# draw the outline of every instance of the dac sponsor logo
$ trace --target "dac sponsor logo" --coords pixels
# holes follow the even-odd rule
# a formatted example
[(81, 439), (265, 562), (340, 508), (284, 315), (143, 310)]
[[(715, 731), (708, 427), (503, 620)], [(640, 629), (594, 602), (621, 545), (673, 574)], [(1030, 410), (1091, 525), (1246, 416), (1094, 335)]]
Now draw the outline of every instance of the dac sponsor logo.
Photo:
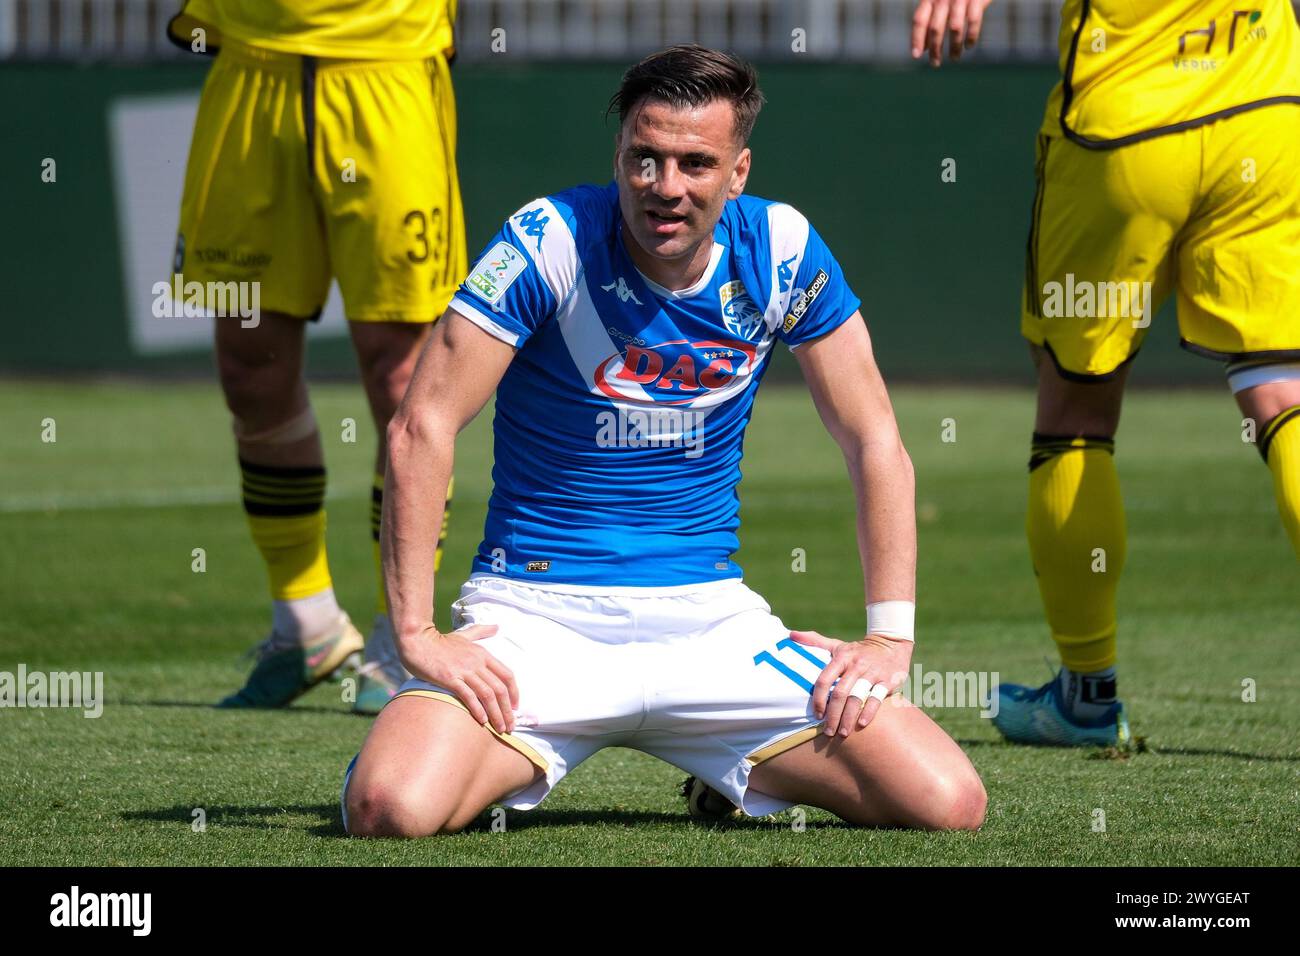
[(704, 395), (725, 388), (751, 372), (756, 350), (753, 344), (704, 340), (691, 342), (683, 339), (649, 346), (626, 344), (625, 350), (603, 360), (594, 371), (594, 384), (602, 394), (620, 401), (645, 402), (645, 396), (657, 404), (689, 404)]

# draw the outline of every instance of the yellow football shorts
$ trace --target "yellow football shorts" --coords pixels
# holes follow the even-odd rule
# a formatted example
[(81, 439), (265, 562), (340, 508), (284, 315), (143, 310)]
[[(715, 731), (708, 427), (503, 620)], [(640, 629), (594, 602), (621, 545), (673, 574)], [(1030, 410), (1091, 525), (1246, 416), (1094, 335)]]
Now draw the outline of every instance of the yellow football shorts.
[(1027, 340), (1046, 347), (1063, 376), (1081, 380), (1108, 377), (1135, 356), (1160, 305), (1175, 290), (1181, 342), (1190, 351), (1220, 360), (1300, 359), (1300, 107), (1276, 105), (1110, 150), (1090, 150), (1056, 136), (1040, 136), (1037, 143), (1036, 190), (1027, 252), (1021, 328)]
[(174, 268), (186, 282), (260, 281), (260, 309), (315, 319), (325, 303), (331, 276), (338, 280), (347, 318), (356, 321), (432, 322), (440, 316), (467, 270), (463, 214), (455, 165), (456, 114), (449, 69), (443, 57), (402, 61), (337, 60), (272, 52), (225, 40), (203, 88), (188, 161)]

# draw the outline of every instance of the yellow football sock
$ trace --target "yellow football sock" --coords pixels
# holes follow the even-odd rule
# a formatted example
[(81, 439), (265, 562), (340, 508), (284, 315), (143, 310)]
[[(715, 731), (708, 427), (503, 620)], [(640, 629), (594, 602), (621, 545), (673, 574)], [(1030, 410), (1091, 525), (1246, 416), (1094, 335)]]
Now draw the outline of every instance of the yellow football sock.
[(1113, 440), (1093, 437), (1052, 436), (1035, 433), (1031, 458), (1027, 531), (1031, 554), (1049, 626), (1066, 668), (1084, 674), (1111, 668), (1116, 662), (1116, 593), (1126, 554), (1126, 533), (1122, 497), (1113, 456)]
[[(372, 487), (371, 528), (374, 560), (378, 576), (377, 614), (387, 615), (388, 611), (381, 555), (380, 532), (383, 498), (384, 474), (375, 474)], [(454, 475), (449, 482), (443, 518), (435, 553), (434, 572), (439, 572), (441, 564), (444, 544), (447, 537), (449, 517), (454, 486)]]
[(1265, 429), (1259, 443), (1260, 451), (1273, 475), (1275, 492), (1281, 517), (1296, 553), (1300, 558), (1300, 404), (1278, 414)]
[(325, 538), (326, 518), (323, 506), (327, 475), (323, 467), (283, 467), (252, 464), (240, 459), (243, 501), (253, 539), (267, 564), (272, 600), (293, 600), (316, 594), (333, 587), (327, 563)]

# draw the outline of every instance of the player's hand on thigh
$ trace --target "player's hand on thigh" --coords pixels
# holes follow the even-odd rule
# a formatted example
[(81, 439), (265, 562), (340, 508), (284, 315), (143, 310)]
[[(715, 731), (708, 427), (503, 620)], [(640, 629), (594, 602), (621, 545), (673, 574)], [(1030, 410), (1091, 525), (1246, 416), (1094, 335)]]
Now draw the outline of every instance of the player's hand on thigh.
[(413, 676), (452, 691), (478, 723), (491, 726), (500, 733), (508, 733), (514, 729), (514, 711), (518, 706), (518, 690), (512, 670), (476, 642), (496, 634), (497, 625), (472, 625), (444, 634), (431, 624), (417, 634), (398, 640), (399, 655), (403, 664)]
[(858, 642), (841, 641), (810, 631), (791, 631), (791, 636), (796, 642), (829, 651), (832, 659), (823, 669), (812, 690), (813, 713), (824, 722), (824, 734), (846, 737), (856, 729), (865, 728), (875, 716), (885, 698), (899, 688), (906, 679), (910, 665), (913, 642), (869, 634)]
[(981, 34), (984, 11), (993, 0), (919, 0), (913, 18), (911, 50), (914, 60), (928, 50), (931, 65), (937, 67), (942, 63), (944, 37), (948, 38), (950, 60), (960, 59), (963, 50), (975, 46)]

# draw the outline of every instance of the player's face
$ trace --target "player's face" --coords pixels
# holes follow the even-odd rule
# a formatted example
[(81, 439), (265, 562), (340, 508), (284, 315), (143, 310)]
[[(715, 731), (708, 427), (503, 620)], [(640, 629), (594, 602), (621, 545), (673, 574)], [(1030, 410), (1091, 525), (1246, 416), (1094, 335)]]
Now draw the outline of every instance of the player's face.
[(711, 236), (727, 200), (738, 197), (743, 191), (750, 164), (750, 150), (737, 143), (734, 109), (726, 100), (715, 100), (702, 107), (677, 109), (659, 101), (644, 101), (626, 119), (616, 141), (615, 171), (624, 223), (641, 251), (658, 260), (689, 260), (701, 252), (706, 259), (712, 244), (702, 245)]

